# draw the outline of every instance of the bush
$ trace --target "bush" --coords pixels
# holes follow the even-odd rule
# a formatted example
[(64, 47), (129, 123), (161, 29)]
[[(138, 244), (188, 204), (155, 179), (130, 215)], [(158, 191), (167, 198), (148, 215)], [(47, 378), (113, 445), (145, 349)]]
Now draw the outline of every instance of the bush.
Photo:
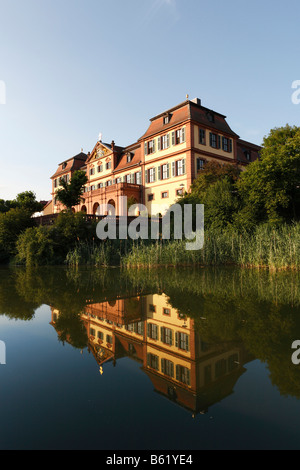
[(7, 259), (16, 254), (16, 245), (18, 237), (22, 232), (28, 228), (33, 226), (33, 221), (29, 212), (22, 209), (16, 208), (10, 210), (6, 213), (0, 214), (0, 258)]
[(29, 228), (19, 236), (17, 243), (17, 248), (16, 263), (24, 264), (27, 266), (36, 266), (49, 265), (62, 262), (62, 260), (57, 253), (52, 231), (45, 227), (32, 227), (34, 228)]

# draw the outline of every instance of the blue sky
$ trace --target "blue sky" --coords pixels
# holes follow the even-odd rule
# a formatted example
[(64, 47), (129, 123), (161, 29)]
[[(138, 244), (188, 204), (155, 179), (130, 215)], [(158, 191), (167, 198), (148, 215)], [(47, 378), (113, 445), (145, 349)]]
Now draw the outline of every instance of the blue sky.
[(203, 105), (226, 115), (229, 125), (244, 139), (259, 144), (271, 128), (288, 124), (299, 125), (300, 106), (292, 103), (292, 82), (300, 79), (299, 59), (300, 55), (300, 0), (254, 0), (250, 1), (240, 0), (95, 0), (0, 0), (0, 80), (6, 84), (6, 105), (0, 104), (0, 199), (11, 199), (23, 190), (33, 190), (39, 199), (50, 199), (51, 186), (49, 177), (55, 172), (58, 163), (80, 152), (92, 150), (101, 131), (105, 142), (115, 141), (117, 145), (126, 146), (136, 141), (147, 129), (150, 118), (185, 100), (187, 93), (191, 98), (200, 97)]

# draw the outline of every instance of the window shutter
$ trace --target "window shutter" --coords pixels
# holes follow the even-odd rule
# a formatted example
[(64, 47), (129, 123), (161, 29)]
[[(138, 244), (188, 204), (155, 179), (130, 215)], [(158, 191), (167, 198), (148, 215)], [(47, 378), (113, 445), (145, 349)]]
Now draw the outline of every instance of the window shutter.
[(153, 182), (157, 181), (156, 180), (156, 168), (153, 168)]
[(218, 149), (222, 148), (221, 147), (221, 138), (218, 134)]
[(181, 132), (181, 137), (182, 143), (185, 143), (186, 141), (186, 128), (184, 127)]
[(172, 146), (175, 146), (175, 131), (173, 131), (172, 134)]
[(157, 141), (158, 145), (158, 151), (162, 150), (161, 149), (161, 137), (158, 137)]
[(157, 325), (153, 325), (153, 339), (158, 340), (158, 327)]
[(158, 169), (158, 181), (162, 180), (161, 179), (161, 166), (159, 166)]
[(223, 151), (225, 147), (225, 139), (226, 138), (222, 137), (222, 147)]
[(210, 131), (210, 146), (212, 146), (213, 140), (212, 134)]
[(126, 180), (126, 176), (123, 176), (123, 181), (125, 184)]
[(161, 341), (164, 342), (164, 327), (161, 327)]
[(186, 161), (184, 158), (182, 161), (182, 171), (184, 175), (186, 172)]
[(233, 140), (229, 139), (229, 152), (232, 153), (232, 141)]
[(180, 381), (180, 366), (178, 365), (176, 365), (176, 380)]
[(175, 334), (175, 346), (178, 347), (179, 343), (179, 334), (177, 331)]
[(171, 376), (173, 379), (174, 375), (174, 364), (175, 363), (171, 362)]
[(144, 151), (146, 157), (148, 154), (148, 145), (146, 141), (144, 145)]
[(187, 334), (186, 341), (186, 351), (189, 352), (190, 350), (189, 341), (189, 337)]
[(148, 367), (151, 367), (151, 355), (149, 352), (147, 355), (147, 363)]
[(161, 359), (161, 372), (164, 373), (165, 373), (165, 359)]
[(134, 184), (135, 180), (135, 175), (133, 174), (132, 173), (130, 177), (131, 181), (131, 184)]
[(156, 151), (156, 143), (154, 138), (153, 140), (153, 153), (157, 152)]
[(176, 161), (172, 162), (172, 177), (175, 177), (176, 175), (176, 162), (174, 162)]
[(148, 170), (145, 170), (145, 182), (147, 185), (148, 181)]
[(156, 370), (159, 370), (159, 357), (157, 356), (155, 356), (155, 366)]
[(170, 146), (170, 135), (168, 132), (167, 137), (167, 148), (171, 147)]
[(167, 178), (170, 178), (170, 165), (168, 162), (167, 167)]

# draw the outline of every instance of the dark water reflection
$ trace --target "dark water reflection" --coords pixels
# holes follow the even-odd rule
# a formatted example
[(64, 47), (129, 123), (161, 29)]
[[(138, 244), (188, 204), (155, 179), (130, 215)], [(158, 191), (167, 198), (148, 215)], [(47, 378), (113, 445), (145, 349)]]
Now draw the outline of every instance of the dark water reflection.
[(300, 292), (299, 273), (273, 273), (233, 269), (196, 269), (122, 272), (116, 269), (96, 271), (90, 270), (71, 271), (61, 268), (28, 271), (21, 269), (0, 269), (0, 340), (5, 341), (7, 352), (7, 364), (0, 367), (0, 449), (38, 448), (127, 449), (180, 449), (299, 448), (300, 434), (297, 417), (300, 410), (300, 367), (291, 363), (291, 344), (300, 337)]

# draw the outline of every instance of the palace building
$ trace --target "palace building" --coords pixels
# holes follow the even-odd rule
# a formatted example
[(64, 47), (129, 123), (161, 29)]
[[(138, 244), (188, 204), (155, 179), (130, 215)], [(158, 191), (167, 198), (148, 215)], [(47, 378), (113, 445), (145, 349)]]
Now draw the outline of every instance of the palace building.
[(189, 100), (187, 96), (186, 101), (152, 118), (145, 134), (135, 143), (126, 147), (117, 146), (113, 140), (109, 145), (99, 140), (92, 151), (87, 154), (82, 152), (61, 163), (52, 178), (52, 212), (57, 213), (65, 208), (56, 200), (56, 192), (60, 185), (61, 178), (69, 181), (76, 170), (82, 170), (86, 172), (88, 180), (81, 204), (73, 208), (74, 212), (82, 211), (90, 214), (107, 215), (99, 213), (102, 205), (111, 204), (115, 209), (116, 215), (122, 216), (127, 209), (120, 202), (125, 195), (132, 203), (143, 204), (149, 213), (153, 213), (152, 209), (154, 205), (162, 204), (168, 207), (177, 201), (179, 196), (188, 191), (192, 183), (208, 162), (230, 163), (243, 169), (251, 162), (259, 158), (260, 147), (243, 140), (231, 129), (226, 120), (226, 116), (202, 106), (200, 98)]

